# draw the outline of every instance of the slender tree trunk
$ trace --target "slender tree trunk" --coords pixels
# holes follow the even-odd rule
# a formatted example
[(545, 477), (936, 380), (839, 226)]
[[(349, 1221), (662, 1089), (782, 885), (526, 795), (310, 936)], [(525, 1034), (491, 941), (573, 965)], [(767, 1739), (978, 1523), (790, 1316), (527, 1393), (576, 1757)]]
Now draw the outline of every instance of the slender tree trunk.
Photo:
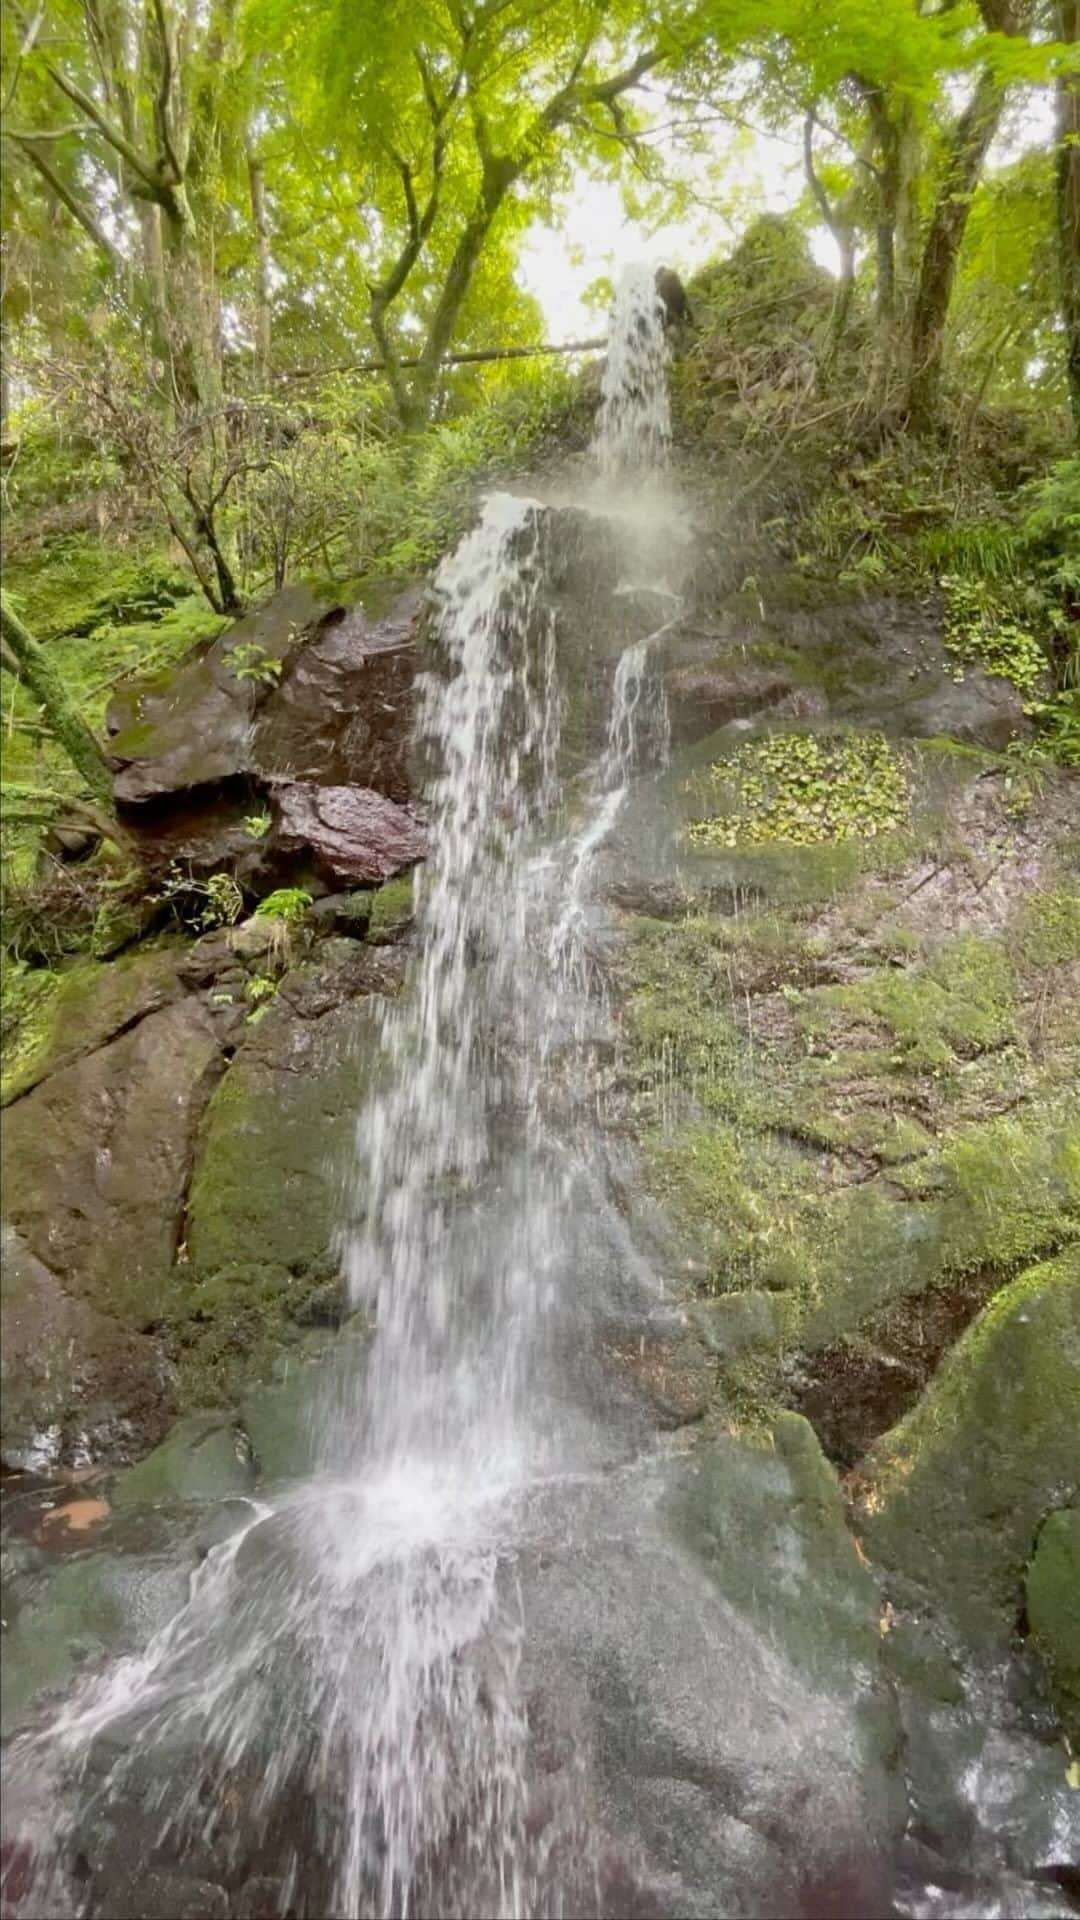
[(439, 375), (454, 335), (455, 329), (475, 271), (499, 209), (519, 169), (506, 161), (490, 163), (481, 195), (462, 232), (454, 251), (410, 388), (406, 426), (414, 431), (423, 427), (430, 417)]
[(255, 271), (255, 370), (259, 391), (265, 392), (269, 384), (271, 344), (271, 266), (263, 164), (253, 150), (249, 148), (248, 159), (249, 191), (256, 252)]
[(917, 430), (929, 429), (937, 415), (944, 354), (946, 324), (961, 245), (971, 205), (989, 147), (1000, 120), (1005, 96), (1001, 82), (988, 70), (981, 73), (971, 100), (956, 125), (925, 243), (912, 317), (910, 372), (907, 400), (909, 419)]
[(221, 379), (212, 306), (199, 253), (193, 220), (182, 189), (177, 189), (177, 206), (162, 209), (166, 282), (174, 343), (174, 362), (179, 398), (210, 413), (219, 407), (222, 395)]
[[(1060, 74), (1056, 90), (1056, 191), (1062, 310), (1065, 329), (1066, 370), (1075, 437), (1080, 444), (1080, 73)], [(1057, 37), (1071, 46), (1080, 44), (1080, 0), (1058, 0)]]
[(113, 802), (111, 777), (101, 748), (67, 691), (45, 648), (29, 631), (10, 607), (5, 595), (0, 592), (0, 633), (29, 691), (41, 706), (49, 729), (85, 782), (95, 799), (111, 811)]

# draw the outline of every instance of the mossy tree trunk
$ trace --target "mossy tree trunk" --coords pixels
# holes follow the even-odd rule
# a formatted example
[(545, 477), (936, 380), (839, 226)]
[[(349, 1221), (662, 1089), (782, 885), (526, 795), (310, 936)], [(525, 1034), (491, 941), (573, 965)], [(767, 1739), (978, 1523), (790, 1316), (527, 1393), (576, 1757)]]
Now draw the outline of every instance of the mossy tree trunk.
[(111, 778), (103, 751), (69, 694), (47, 651), (12, 610), (5, 595), (0, 592), (0, 627), (5, 647), (25, 684), (42, 709), (46, 723), (54, 737), (82, 777), (95, 800), (111, 811), (113, 803)]
[[(1057, 81), (1056, 146), (1056, 188), (1062, 311), (1065, 328), (1066, 368), (1074, 432), (1080, 444), (1080, 73), (1062, 73)], [(1072, 47), (1080, 45), (1080, 0), (1059, 0), (1057, 15), (1057, 38)]]

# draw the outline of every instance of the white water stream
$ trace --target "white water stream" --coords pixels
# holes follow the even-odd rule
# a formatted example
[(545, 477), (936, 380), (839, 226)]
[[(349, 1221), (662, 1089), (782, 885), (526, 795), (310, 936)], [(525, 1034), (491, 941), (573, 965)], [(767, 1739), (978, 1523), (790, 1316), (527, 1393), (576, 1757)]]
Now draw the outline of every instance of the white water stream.
[[(585, 783), (584, 814), (556, 841), (562, 705), (555, 620), (542, 601), (546, 512), (534, 502), (497, 493), (438, 575), (438, 661), (421, 685), (417, 744), (434, 770), (427, 795), (433, 856), (417, 878), (417, 960), (411, 989), (382, 1016), (382, 1069), (358, 1127), (355, 1163), (361, 1225), (342, 1249), (354, 1305), (372, 1313), (376, 1334), (356, 1389), (323, 1410), (322, 1471), (207, 1556), (183, 1610), (144, 1650), (85, 1683), (43, 1734), (23, 1737), (11, 1757), (17, 1819), (55, 1821), (56, 1856), (38, 1859), (35, 1897), (54, 1915), (80, 1911), (80, 1891), (61, 1866), (64, 1809), (79, 1801), (79, 1820), (150, 1792), (158, 1830), (187, 1858), (207, 1836), (206, 1766), (245, 1781), (246, 1819), (272, 1824), (278, 1806), (336, 1807), (314, 1842), (325, 1868), (320, 1894), (304, 1888), (304, 1847), (287, 1847), (280, 1911), (362, 1916), (560, 1913), (553, 1833), (573, 1834), (580, 1809), (549, 1807), (542, 1835), (530, 1821), (526, 1712), (518, 1677), (526, 1622), (504, 1547), (526, 1490), (581, 1469), (560, 1416), (557, 1348), (572, 1196), (582, 1166), (542, 1117), (550, 1034), (582, 985), (592, 866), (635, 772), (666, 757), (668, 726), (654, 650), (676, 614), (623, 653), (614, 675), (607, 743)], [(630, 271), (618, 291), (595, 455), (602, 488), (589, 507), (664, 461), (669, 436), (662, 306), (647, 270)]]

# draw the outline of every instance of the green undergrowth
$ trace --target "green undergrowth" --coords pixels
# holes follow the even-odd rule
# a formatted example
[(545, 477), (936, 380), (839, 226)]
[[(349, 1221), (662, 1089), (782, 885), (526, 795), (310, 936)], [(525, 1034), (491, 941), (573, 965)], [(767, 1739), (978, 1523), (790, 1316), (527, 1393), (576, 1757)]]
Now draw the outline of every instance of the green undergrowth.
[(1080, 953), (1080, 892), (1061, 882), (1020, 901), (1002, 935), (963, 933), (943, 942), (913, 926), (883, 924), (880, 896), (851, 895), (846, 922), (823, 933), (802, 907), (772, 903), (732, 917), (698, 911), (677, 922), (634, 921), (627, 959), (626, 1032), (649, 1187), (676, 1227), (697, 1295), (711, 1301), (747, 1293), (783, 1301), (750, 1344), (820, 1346), (852, 1334), (873, 1314), (936, 1283), (989, 1272), (1000, 1279), (1080, 1238), (1080, 1127), (1073, 1090), (1080, 1071), (1080, 1025), (1069, 975)]

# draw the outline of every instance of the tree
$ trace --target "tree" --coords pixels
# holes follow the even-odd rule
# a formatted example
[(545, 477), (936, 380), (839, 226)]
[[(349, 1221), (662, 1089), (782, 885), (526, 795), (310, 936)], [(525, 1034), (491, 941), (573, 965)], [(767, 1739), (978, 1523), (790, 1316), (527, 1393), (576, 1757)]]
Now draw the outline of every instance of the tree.
[[(1074, 59), (1070, 65), (1063, 64), (1056, 83), (1056, 201), (1062, 312), (1065, 326), (1066, 369), (1074, 431), (1080, 443), (1080, 64)], [(1080, 0), (1057, 0), (1057, 29), (1059, 41), (1075, 56), (1080, 47)]]
[[(946, 138), (944, 160), (924, 246), (913, 310), (907, 402), (909, 416), (916, 427), (929, 427), (936, 417), (945, 345), (945, 330), (961, 246), (973, 197), (1005, 104), (1007, 81), (991, 44), (989, 57), (980, 69), (971, 96)], [(1029, 13), (1023, 2), (1015, 7), (1010, 0), (979, 0), (980, 12), (989, 34), (1019, 38), (1029, 24)]]
[(353, 211), (353, 249), (362, 255), (368, 320), (402, 426), (414, 430), (430, 419), (444, 357), (459, 338), (477, 273), (570, 176), (569, 161), (607, 165), (634, 132), (630, 98), (650, 74), (678, 55), (682, 44), (668, 22), (651, 23), (636, 6), (601, 5), (590, 0), (484, 0), (472, 7), (450, 0), (387, 11), (376, 28), (369, 11), (346, 0), (326, 0), (301, 14), (277, 0), (264, 0), (256, 16), (263, 39), (276, 44), (275, 73), (316, 72), (319, 85), (293, 89), (301, 143), (325, 154), (340, 195), (348, 195)]
[(112, 808), (112, 782), (103, 751), (70, 698), (44, 647), (24, 625), (12, 608), (5, 593), (0, 590), (0, 636), (3, 642), (2, 664), (22, 679), (42, 710), (47, 725), (96, 800), (108, 809)]

